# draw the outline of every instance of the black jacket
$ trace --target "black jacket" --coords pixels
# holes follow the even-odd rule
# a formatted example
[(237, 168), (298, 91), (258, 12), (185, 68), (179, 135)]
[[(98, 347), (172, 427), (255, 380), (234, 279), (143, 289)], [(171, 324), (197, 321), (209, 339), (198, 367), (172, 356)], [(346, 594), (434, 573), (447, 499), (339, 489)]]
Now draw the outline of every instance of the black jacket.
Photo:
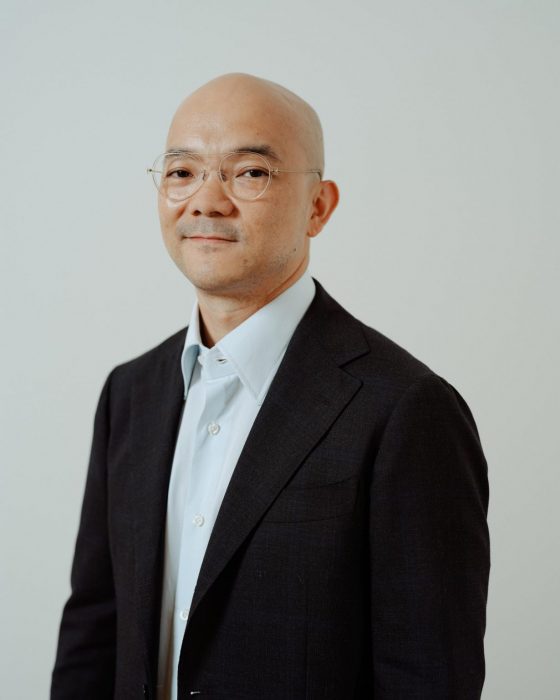
[[(317, 284), (317, 295), (296, 330), (239, 459), (222, 504), (198, 578), (179, 662), (179, 699), (197, 697), (262, 700), (326, 700), (360, 698), (383, 700), (456, 700), (480, 698), (485, 672), (483, 644), (489, 568), (487, 467), (471, 412), (457, 390), (395, 343), (353, 318)], [(92, 450), (72, 573), (72, 593), (64, 609), (51, 692), (52, 700), (130, 700), (155, 696), (167, 489), (183, 400), (180, 357), (185, 338), (185, 328), (149, 352), (114, 369), (104, 385), (96, 414)]]

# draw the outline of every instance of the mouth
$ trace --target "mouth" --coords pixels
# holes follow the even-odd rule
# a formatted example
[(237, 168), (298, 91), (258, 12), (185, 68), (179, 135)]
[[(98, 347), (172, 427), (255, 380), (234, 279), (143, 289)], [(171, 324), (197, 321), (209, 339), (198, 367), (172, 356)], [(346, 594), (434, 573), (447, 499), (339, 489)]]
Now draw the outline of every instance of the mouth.
[(240, 230), (232, 222), (223, 222), (203, 219), (199, 221), (181, 221), (177, 223), (176, 231), (181, 241), (187, 240), (193, 243), (219, 244), (237, 242), (240, 237)]
[(216, 235), (190, 234), (181, 238), (191, 241), (209, 243), (231, 243), (236, 241), (230, 238), (226, 238), (222, 236)]

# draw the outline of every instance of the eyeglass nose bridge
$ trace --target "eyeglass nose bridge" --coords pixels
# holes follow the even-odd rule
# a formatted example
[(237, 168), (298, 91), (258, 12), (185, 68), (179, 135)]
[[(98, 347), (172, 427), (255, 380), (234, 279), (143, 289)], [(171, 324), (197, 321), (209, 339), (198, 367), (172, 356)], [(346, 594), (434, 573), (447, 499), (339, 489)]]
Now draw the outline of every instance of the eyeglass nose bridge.
[(221, 168), (215, 169), (209, 169), (203, 168), (198, 176), (199, 184), (196, 191), (200, 189), (204, 183), (209, 180), (211, 175), (214, 173), (218, 176), (218, 180), (223, 184), (225, 184), (226, 180), (222, 171)]
[(198, 181), (196, 188), (189, 196), (189, 198), (198, 193), (209, 178), (214, 172), (217, 176), (222, 186), (222, 189), (227, 196), (233, 196), (228, 185), (228, 181), (222, 167), (224, 161), (233, 154), (224, 154), (220, 159), (217, 169), (212, 169), (204, 167), (199, 174), (197, 179)]

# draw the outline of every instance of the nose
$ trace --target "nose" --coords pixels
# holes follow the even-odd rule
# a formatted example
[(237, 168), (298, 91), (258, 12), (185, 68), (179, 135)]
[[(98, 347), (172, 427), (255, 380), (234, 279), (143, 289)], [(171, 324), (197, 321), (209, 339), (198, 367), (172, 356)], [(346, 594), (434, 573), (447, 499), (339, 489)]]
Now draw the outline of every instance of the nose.
[(200, 215), (209, 217), (224, 216), (228, 216), (234, 211), (235, 207), (232, 201), (227, 195), (217, 171), (210, 171), (204, 174), (202, 185), (187, 201), (187, 209), (190, 214), (194, 216)]

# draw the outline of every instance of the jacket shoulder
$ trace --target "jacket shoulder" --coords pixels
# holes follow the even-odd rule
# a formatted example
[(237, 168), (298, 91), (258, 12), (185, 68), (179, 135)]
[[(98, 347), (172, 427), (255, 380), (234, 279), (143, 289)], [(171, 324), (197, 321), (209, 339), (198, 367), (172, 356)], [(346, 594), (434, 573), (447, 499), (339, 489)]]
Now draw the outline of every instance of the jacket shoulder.
[(380, 332), (351, 317), (353, 323), (358, 325), (370, 350), (345, 367), (346, 371), (361, 381), (367, 396), (380, 400), (385, 406), (389, 416), (406, 397), (411, 406), (420, 405), (425, 410), (429, 407), (432, 412), (439, 410), (442, 416), (460, 413), (471, 426), (478, 440), (478, 428), (470, 408), (456, 386), (400, 345)]
[(432, 368), (408, 350), (376, 329), (368, 326), (362, 322), (358, 321), (370, 350), (367, 359), (367, 365), (381, 377), (388, 379), (392, 378), (397, 381), (402, 380), (408, 383), (428, 374), (435, 374)]
[(322, 312), (313, 314), (320, 320), (314, 324), (317, 334), (322, 337), (322, 343), (349, 373), (357, 376), (365, 382), (369, 380), (385, 384), (408, 385), (426, 374), (435, 374), (428, 365), (396, 342), (378, 330), (367, 325), (355, 317), (334, 299), (317, 283), (316, 308)]

